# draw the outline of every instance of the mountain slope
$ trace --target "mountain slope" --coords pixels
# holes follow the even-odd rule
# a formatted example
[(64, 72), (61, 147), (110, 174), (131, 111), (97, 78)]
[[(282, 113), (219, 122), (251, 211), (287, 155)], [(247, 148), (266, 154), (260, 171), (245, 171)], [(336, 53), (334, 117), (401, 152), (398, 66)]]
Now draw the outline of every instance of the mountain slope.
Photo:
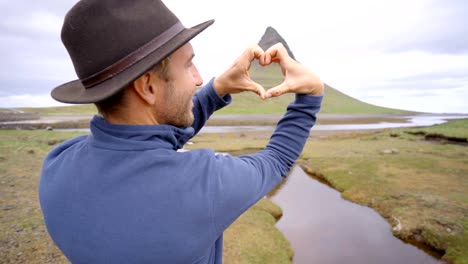
[(269, 26), (258, 43), (258, 44), (262, 49), (266, 51), (268, 48), (275, 44), (279, 42), (283, 44), (283, 45), (286, 49), (287, 50), (290, 57), (296, 60), (296, 59), (287, 43), (282, 37), (275, 29), (270, 26)]

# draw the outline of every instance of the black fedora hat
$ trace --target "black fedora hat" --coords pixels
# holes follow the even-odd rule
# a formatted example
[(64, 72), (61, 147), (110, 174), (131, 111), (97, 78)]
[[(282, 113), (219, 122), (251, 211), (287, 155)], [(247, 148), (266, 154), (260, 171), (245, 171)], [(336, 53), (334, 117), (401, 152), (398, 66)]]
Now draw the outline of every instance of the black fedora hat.
[(61, 102), (78, 104), (93, 103), (106, 99), (126, 87), (133, 81), (212, 24), (215, 20), (210, 20), (190, 28), (185, 28), (177, 17), (159, 0), (80, 0), (66, 15), (62, 29), (61, 38), (72, 60), (78, 79), (61, 85), (53, 89), (51, 94), (54, 99)]

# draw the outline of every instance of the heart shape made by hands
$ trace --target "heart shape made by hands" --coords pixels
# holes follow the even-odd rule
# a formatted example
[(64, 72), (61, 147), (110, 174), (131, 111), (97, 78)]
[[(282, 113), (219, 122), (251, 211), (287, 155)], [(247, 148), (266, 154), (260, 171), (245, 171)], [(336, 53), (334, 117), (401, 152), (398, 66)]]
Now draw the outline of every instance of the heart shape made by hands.
[[(323, 82), (312, 72), (289, 56), (288, 52), (282, 44), (278, 43), (269, 48), (267, 51), (263, 51), (258, 45), (250, 46), (232, 65), (232, 66), (217, 78), (215, 80), (215, 87), (222, 87), (225, 89), (220, 94), (225, 94), (229, 93), (233, 94), (248, 91), (256, 92), (262, 99), (267, 99), (271, 97), (276, 97), (286, 93), (314, 94), (319, 95), (323, 93)], [(265, 91), (264, 87), (251, 79), (249, 72), (250, 67), (256, 59), (260, 66), (266, 67), (273, 63), (277, 63), (280, 67), (284, 77), (283, 82)]]

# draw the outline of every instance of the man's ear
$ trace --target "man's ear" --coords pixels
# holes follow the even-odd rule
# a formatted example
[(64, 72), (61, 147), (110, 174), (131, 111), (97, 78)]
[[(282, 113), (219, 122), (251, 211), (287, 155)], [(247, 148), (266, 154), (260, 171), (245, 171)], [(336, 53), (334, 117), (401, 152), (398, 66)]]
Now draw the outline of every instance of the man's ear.
[(155, 74), (150, 71), (148, 71), (142, 75), (132, 83), (133, 89), (136, 94), (143, 101), (148, 104), (153, 105), (155, 104), (156, 100), (156, 95), (155, 78), (156, 78)]

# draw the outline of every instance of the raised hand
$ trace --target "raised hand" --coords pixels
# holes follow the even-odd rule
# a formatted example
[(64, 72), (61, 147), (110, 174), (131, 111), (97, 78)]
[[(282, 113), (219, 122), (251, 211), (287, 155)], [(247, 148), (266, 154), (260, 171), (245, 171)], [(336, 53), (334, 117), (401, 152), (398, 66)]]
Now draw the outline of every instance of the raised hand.
[(266, 98), (265, 90), (261, 85), (255, 82), (250, 78), (249, 71), (252, 61), (257, 59), (261, 65), (265, 65), (265, 52), (257, 45), (253, 45), (245, 50), (243, 54), (223, 73), (214, 80), (214, 88), (219, 95), (223, 96), (227, 94), (233, 94), (248, 91), (252, 91), (259, 95), (262, 99)]
[(278, 63), (280, 66), (285, 78), (282, 83), (266, 91), (266, 98), (279, 96), (286, 93), (293, 93), (317, 95), (322, 95), (324, 90), (324, 85), (318, 76), (290, 57), (284, 46), (280, 43), (274, 45), (267, 50), (262, 58), (263, 60), (262, 65), (268, 65), (273, 62)]

